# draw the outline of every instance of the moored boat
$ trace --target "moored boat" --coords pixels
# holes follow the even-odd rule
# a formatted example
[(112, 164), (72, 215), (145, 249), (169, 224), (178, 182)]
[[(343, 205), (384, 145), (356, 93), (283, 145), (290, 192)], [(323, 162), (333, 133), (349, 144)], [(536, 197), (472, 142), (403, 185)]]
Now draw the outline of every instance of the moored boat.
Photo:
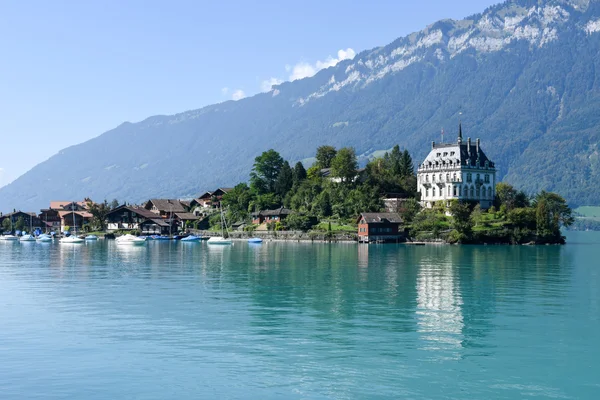
[(69, 235), (71, 236), (64, 237), (58, 241), (62, 244), (80, 244), (85, 242), (85, 240), (74, 235)]
[(52, 236), (51, 236), (47, 234), (42, 234), (38, 236), (37, 239), (38, 242), (52, 242), (53, 239)]
[(120, 236), (116, 238), (115, 242), (119, 245), (141, 245), (145, 244), (146, 240), (146, 239), (138, 237), (135, 236), (130, 234), (125, 234), (127, 235)]
[(190, 235), (181, 239), (182, 242), (198, 242), (202, 239), (201, 238), (200, 236)]
[(248, 239), (248, 243), (259, 244), (257, 243), (262, 243), (263, 241), (263, 239), (255, 237), (254, 238), (250, 238)]
[(98, 237), (95, 235), (89, 235), (85, 237), (85, 240), (88, 241), (93, 241), (98, 240)]
[(19, 240), (22, 242), (35, 242), (36, 240), (34, 236), (29, 234), (24, 234), (26, 235), (21, 236)]
[(19, 239), (19, 238), (13, 235), (9, 235), (11, 234), (7, 235), (0, 236), (0, 240), (5, 241), (12, 241), (12, 242), (20, 240)]
[(209, 238), (207, 242), (208, 244), (223, 245), (227, 245), (232, 244), (232, 240), (220, 236), (218, 237), (213, 237)]

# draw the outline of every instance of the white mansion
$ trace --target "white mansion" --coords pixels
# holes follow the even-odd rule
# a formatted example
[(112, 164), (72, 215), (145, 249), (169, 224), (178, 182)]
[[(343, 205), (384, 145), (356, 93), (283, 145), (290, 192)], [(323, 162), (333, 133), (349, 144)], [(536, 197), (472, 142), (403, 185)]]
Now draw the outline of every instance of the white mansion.
[(447, 144), (440, 144), (432, 143), (432, 150), (418, 169), (417, 175), (418, 183), (418, 190), (421, 195), (421, 202), (423, 206), (431, 208), (435, 202), (456, 199), (468, 201), (478, 201), (483, 209), (492, 207), (495, 195), (496, 171), (494, 163), (489, 160), (481, 148), (479, 139), (476, 140), (476, 144), (472, 145), (470, 137), (465, 144), (462, 139), (462, 126), (459, 124), (459, 133), (457, 143)]

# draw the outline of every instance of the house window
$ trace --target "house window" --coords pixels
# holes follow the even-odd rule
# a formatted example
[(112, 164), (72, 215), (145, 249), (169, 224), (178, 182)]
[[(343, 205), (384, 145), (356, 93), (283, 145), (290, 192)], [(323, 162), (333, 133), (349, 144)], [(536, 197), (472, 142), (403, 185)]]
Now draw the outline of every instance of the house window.
[(447, 182), (450, 181), (450, 175), (448, 172), (446, 175), (446, 180)]
[(470, 190), (470, 197), (472, 198), (476, 197), (474, 195), (474, 187), (471, 187)]
[(432, 190), (432, 197), (435, 197), (436, 195), (436, 191), (435, 186)]
[(490, 179), (489, 174), (486, 174), (484, 178), (485, 179), (485, 183), (489, 183), (490, 181)]
[(429, 197), (429, 189), (426, 189), (426, 197)]
[(480, 174), (477, 174), (476, 177), (476, 181), (479, 182), (480, 180)]
[(453, 151), (449, 154), (452, 156), (456, 155), (455, 154), (455, 152)]
[(446, 152), (444, 152), (443, 155), (445, 157), (449, 154)]
[(457, 194), (457, 188), (458, 187), (454, 186), (453, 190), (453, 194), (456, 198)]
[(472, 175), (471, 173), (467, 173), (467, 177), (466, 181), (470, 183), (471, 181), (472, 183)]
[(428, 182), (429, 182), (429, 175), (425, 175), (425, 181)]
[(439, 177), (439, 181), (442, 182), (443, 178), (443, 176), (440, 172)]
[(432, 182), (435, 182), (436, 181), (436, 177), (435, 174), (432, 174)]
[(456, 181), (457, 177), (456, 173), (454, 173), (453, 176), (453, 181)]
[(462, 196), (462, 189), (459, 185), (458, 190), (459, 196)]

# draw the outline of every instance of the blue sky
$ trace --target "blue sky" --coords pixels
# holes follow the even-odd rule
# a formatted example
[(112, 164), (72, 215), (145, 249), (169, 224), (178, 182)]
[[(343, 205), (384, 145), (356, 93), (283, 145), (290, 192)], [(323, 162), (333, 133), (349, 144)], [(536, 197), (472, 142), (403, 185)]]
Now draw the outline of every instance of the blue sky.
[(185, 0), (157, 1), (151, 0), (55, 1), (7, 1), (0, 2), (0, 133), (2, 152), (0, 158), (0, 186), (4, 185), (63, 148), (88, 140), (126, 121), (136, 122), (156, 114), (172, 114), (239, 97), (255, 95), (272, 82), (308, 75), (314, 70), (364, 50), (388, 44), (398, 37), (417, 31), (442, 18), (460, 19), (483, 10), (498, 1), (487, 0), (451, 2), (440, 0), (405, 1), (399, 0), (361, 2), (333, 0), (306, 0), (298, 2), (264, 0), (257, 2), (225, 0), (217, 1)]

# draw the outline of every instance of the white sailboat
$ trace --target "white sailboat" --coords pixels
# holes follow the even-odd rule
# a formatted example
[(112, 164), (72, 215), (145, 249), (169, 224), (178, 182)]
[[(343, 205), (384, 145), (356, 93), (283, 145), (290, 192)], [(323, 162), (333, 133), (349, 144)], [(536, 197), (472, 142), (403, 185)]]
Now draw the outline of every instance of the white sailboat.
[(32, 226), (32, 215), (29, 214), (30, 227), (29, 234), (25, 234), (20, 237), (20, 241), (23, 242), (35, 242), (36, 240), (36, 238), (30, 233), (33, 231)]
[(38, 242), (52, 242), (53, 240), (52, 236), (47, 234), (42, 234), (38, 236), (37, 239)]
[(221, 225), (222, 229), (222, 235), (219, 237), (211, 237), (207, 242), (208, 244), (221, 245), (231, 245), (232, 243), (231, 239), (225, 237), (226, 229), (226, 225), (225, 220), (222, 209), (220, 208)]

